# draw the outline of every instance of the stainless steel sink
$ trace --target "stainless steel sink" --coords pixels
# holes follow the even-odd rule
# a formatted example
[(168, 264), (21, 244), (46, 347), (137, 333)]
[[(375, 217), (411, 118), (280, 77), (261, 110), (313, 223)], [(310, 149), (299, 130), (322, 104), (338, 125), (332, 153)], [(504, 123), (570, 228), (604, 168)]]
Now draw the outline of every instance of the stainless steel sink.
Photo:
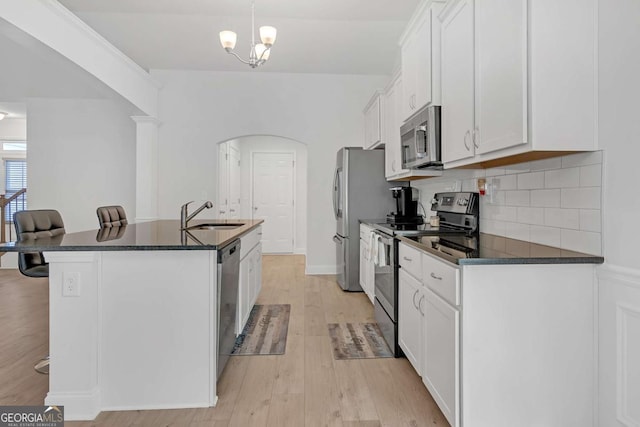
[(229, 230), (237, 228), (246, 225), (243, 223), (202, 223), (204, 224), (199, 224), (188, 227), (187, 230)]

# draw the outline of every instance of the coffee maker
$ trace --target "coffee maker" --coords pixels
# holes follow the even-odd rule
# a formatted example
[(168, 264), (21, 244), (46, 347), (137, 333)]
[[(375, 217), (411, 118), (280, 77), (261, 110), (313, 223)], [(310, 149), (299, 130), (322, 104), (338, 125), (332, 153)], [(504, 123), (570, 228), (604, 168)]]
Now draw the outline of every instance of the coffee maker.
[(393, 212), (387, 215), (387, 222), (390, 224), (422, 224), (424, 221), (423, 216), (418, 214), (419, 194), (418, 188), (406, 187), (395, 187), (389, 188), (396, 202), (396, 212)]

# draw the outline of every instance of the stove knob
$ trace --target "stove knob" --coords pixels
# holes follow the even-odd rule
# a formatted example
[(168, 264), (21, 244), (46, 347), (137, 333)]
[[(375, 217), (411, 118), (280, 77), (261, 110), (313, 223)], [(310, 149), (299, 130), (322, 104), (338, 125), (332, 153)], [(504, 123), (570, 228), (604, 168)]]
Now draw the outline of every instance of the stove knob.
[(434, 204), (438, 204), (439, 202), (439, 200), (435, 198), (434, 197), (431, 201), (432, 206)]
[(457, 203), (459, 204), (457, 205), (463, 206), (467, 206), (468, 204), (468, 199), (459, 199)]

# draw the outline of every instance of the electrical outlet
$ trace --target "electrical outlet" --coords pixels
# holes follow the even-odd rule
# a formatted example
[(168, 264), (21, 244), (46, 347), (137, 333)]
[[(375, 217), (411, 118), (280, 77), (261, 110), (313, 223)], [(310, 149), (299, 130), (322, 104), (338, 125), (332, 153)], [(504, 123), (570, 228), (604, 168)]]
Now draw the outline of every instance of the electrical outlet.
[(80, 296), (80, 272), (63, 272), (63, 282), (62, 297), (76, 297)]

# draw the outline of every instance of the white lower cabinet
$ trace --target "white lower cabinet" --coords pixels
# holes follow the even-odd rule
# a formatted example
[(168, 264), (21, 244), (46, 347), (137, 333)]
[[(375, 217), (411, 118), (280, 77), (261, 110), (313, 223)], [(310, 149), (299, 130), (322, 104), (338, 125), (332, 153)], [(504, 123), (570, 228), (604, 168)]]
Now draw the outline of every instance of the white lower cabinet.
[(423, 315), (421, 308), (424, 301), (424, 295), (422, 283), (407, 273), (402, 268), (399, 270), (398, 299), (398, 339), (399, 345), (418, 374), (422, 376), (423, 332)]
[[(594, 282), (595, 264), (507, 264), (455, 265), (420, 249), (421, 259), (417, 260), (413, 254), (418, 248), (399, 242), (399, 275), (399, 344), (451, 426), (466, 427), (541, 425), (575, 427), (596, 425), (594, 414), (597, 378), (596, 318), (595, 307), (597, 288)], [(421, 271), (420, 278), (414, 277), (409, 271)]]
[(262, 267), (262, 250), (260, 241), (261, 227), (260, 227), (241, 238), (241, 253), (238, 298), (236, 322), (236, 334), (241, 334), (261, 289)]
[(423, 355), (422, 378), (425, 385), (449, 422), (453, 426), (458, 425), (460, 395), (459, 390), (459, 331), (460, 311), (447, 303), (428, 288), (424, 289)]
[(360, 243), (359, 276), (359, 283), (365, 293), (373, 305), (375, 296), (374, 292), (375, 268), (373, 259), (370, 256), (370, 248), (369, 244), (370, 240), (370, 234), (373, 229), (365, 224), (360, 224), (360, 238), (359, 245)]

